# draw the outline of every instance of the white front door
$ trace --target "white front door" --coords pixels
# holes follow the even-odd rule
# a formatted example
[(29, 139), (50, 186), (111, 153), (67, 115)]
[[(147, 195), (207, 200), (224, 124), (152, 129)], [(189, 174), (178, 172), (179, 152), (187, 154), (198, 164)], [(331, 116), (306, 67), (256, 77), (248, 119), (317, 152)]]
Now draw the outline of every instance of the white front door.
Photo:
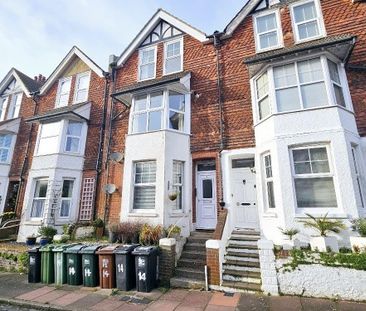
[(255, 175), (250, 168), (247, 167), (243, 168), (232, 168), (232, 187), (233, 191), (232, 196), (233, 207), (235, 215), (236, 223), (236, 227), (245, 228), (252, 228), (259, 229), (259, 224), (258, 213), (256, 201), (256, 180)]
[(197, 214), (196, 225), (197, 229), (215, 229), (217, 221), (216, 198), (216, 171), (198, 171), (197, 174)]

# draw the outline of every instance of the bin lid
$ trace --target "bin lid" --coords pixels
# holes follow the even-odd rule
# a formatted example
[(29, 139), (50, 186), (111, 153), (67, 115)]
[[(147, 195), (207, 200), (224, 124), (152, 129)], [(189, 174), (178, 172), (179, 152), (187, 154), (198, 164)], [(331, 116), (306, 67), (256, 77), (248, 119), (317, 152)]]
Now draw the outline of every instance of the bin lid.
[(98, 249), (102, 247), (102, 245), (91, 245), (89, 246), (88, 246), (84, 248), (79, 252), (82, 254), (94, 254)]
[(130, 245), (123, 245), (118, 247), (114, 252), (116, 254), (128, 254), (132, 252), (135, 248), (139, 246), (139, 244), (134, 244)]
[(135, 248), (133, 252), (131, 253), (134, 255), (150, 255), (156, 252), (158, 248), (155, 246), (141, 246), (136, 248)]
[(60, 244), (62, 245), (58, 245), (53, 248), (53, 252), (63, 252), (67, 249), (73, 246), (75, 246), (75, 244)]
[(68, 248), (64, 251), (64, 253), (69, 254), (78, 254), (81, 250), (82, 249), (86, 247), (86, 245), (83, 245), (79, 244)]
[(37, 247), (34, 247), (28, 250), (28, 253), (35, 253), (39, 252), (40, 247), (39, 246), (35, 246)]
[(42, 247), (41, 247), (39, 251), (42, 252), (51, 252), (55, 246), (56, 245), (48, 244), (46, 245)]
[(98, 254), (104, 255), (113, 254), (115, 250), (118, 246), (119, 245), (111, 245), (104, 247), (98, 250), (96, 253), (96, 254), (100, 255)]

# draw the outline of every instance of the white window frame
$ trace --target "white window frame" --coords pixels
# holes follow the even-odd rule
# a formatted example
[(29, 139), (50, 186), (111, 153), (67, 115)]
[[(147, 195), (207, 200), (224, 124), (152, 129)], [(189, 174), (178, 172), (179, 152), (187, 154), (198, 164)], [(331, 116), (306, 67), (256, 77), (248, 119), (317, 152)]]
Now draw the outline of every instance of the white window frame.
[(10, 103), (7, 115), (7, 119), (9, 120), (10, 119), (18, 118), (22, 101), (23, 96), (23, 92), (12, 93), (11, 103)]
[(1, 104), (2, 105), (1, 109), (0, 122), (5, 120), (6, 112), (8, 106), (9, 100), (9, 95), (7, 95), (0, 97), (1, 101), (0, 105)]
[[(304, 145), (296, 147), (291, 147), (289, 148), (291, 163), (292, 176), (294, 197), (294, 201), (296, 208), (296, 210), (302, 214), (308, 213), (313, 214), (322, 214), (327, 213), (331, 211), (333, 213), (339, 211), (340, 207), (339, 199), (337, 193), (336, 177), (334, 172), (333, 159), (331, 155), (330, 144), (312, 144), (310, 145)], [(333, 178), (334, 191), (335, 193), (337, 206), (321, 207), (297, 207), (297, 198), (295, 184), (295, 179), (308, 179), (311, 178)], [(318, 173), (300, 174), (296, 174), (295, 169), (295, 165), (293, 155), (293, 150), (303, 150), (316, 149), (318, 148), (325, 148), (327, 155), (329, 169), (329, 173)]]
[[(72, 81), (72, 77), (66, 77), (59, 79), (59, 81), (58, 86), (56, 99), (55, 108), (58, 108), (68, 106), (70, 99), (71, 87)], [(61, 94), (61, 87), (63, 82), (65, 82), (66, 81), (70, 81), (70, 86), (67, 93), (66, 92)], [(60, 101), (61, 95), (65, 95), (63, 94), (68, 94), (68, 99), (66, 104), (64, 104), (60, 105)]]
[[(185, 205), (184, 196), (185, 192), (184, 188), (185, 174), (185, 162), (183, 161), (177, 160), (173, 160), (172, 180), (172, 190), (174, 190), (178, 187), (181, 187), (181, 191), (178, 196), (176, 200), (172, 202), (172, 209), (173, 213), (183, 213), (184, 211), (184, 203)], [(179, 165), (181, 169), (181, 182), (174, 182), (175, 176), (175, 165)], [(179, 197), (181, 198), (181, 202), (182, 204), (181, 208), (176, 208), (178, 201)]]
[[(56, 134), (51, 136), (42, 137), (42, 133), (44, 129), (44, 124), (41, 125), (39, 129), (39, 134), (38, 136), (36, 149), (37, 151), (37, 156), (43, 156), (51, 154), (59, 153), (60, 151), (60, 144), (61, 136), (63, 132), (63, 122), (61, 121), (59, 121), (54, 123), (58, 123), (58, 127), (59, 125), (57, 136)], [(39, 148), (43, 137), (44, 138), (50, 138), (57, 137), (56, 150), (55, 152), (46, 154), (40, 154), (39, 152)]]
[(3, 146), (5, 147), (0, 146), (0, 149), (3, 149), (7, 151), (7, 157), (5, 161), (1, 161), (1, 157), (0, 160), (0, 164), (9, 164), (10, 162), (10, 156), (12, 152), (13, 142), (13, 136), (12, 134), (0, 133), (0, 136), (10, 136), (10, 146), (8, 147)]
[[(48, 178), (37, 178), (33, 180), (32, 198), (30, 206), (30, 210), (29, 217), (31, 220), (38, 220), (43, 219), (45, 211), (45, 206), (48, 198), (47, 196), (49, 185), (50, 187)], [(46, 196), (44, 197), (35, 197), (35, 193), (37, 185), (37, 182), (41, 182), (42, 181), (46, 181), (47, 183), (47, 187)], [(34, 217), (32, 216), (34, 200), (42, 200), (44, 201), (43, 206), (42, 215), (39, 217)]]
[[(156, 78), (157, 57), (157, 46), (155, 45), (153, 45), (139, 50), (138, 69), (138, 80), (140, 81), (144, 81), (154, 79)], [(141, 79), (141, 67), (142, 55), (143, 51), (147, 51), (150, 50), (154, 50), (154, 62), (151, 62), (147, 64), (145, 64), (143, 65), (154, 64), (154, 73), (153, 77), (150, 77), (145, 79)]]
[[(283, 39), (283, 34), (279, 9), (274, 10), (266, 11), (253, 15), (253, 25), (255, 41), (256, 51), (258, 53), (276, 49), (281, 48), (284, 46)], [(278, 42), (276, 46), (272, 46), (267, 48), (261, 48), (260, 45), (260, 35), (266, 34), (267, 33), (275, 31), (273, 30), (267, 32), (259, 34), (257, 28), (257, 20), (260, 16), (261, 17), (269, 15), (273, 15), (271, 14), (275, 14), (277, 27), (276, 29), (277, 35), (277, 40)]]
[[(60, 202), (60, 206), (59, 213), (58, 215), (60, 219), (68, 219), (70, 218), (72, 214), (74, 190), (75, 188), (75, 179), (71, 178), (64, 178), (62, 184)], [(72, 190), (71, 197), (63, 197), (62, 195), (64, 183), (66, 181), (70, 181), (73, 183), (72, 186)], [(69, 209), (69, 215), (67, 216), (61, 216), (62, 205), (63, 201), (68, 201), (70, 202)]]
[[(186, 118), (187, 103), (185, 94), (172, 90), (167, 90), (165, 96), (165, 100), (164, 104), (165, 110), (166, 129), (172, 131), (180, 133), (184, 133), (186, 128), (186, 122), (187, 122)], [(169, 98), (170, 92), (174, 92), (184, 96), (184, 110), (182, 111), (171, 108), (170, 107), (169, 102)], [(171, 111), (177, 113), (178, 113), (183, 115), (183, 128), (182, 130), (170, 128), (170, 124), (169, 120)]]
[[(262, 155), (263, 171), (264, 182), (265, 198), (265, 210), (269, 212), (270, 211), (275, 210), (276, 206), (276, 202), (274, 190), (273, 166), (272, 156), (271, 152), (267, 152)], [(273, 200), (274, 206), (270, 206), (268, 183), (272, 181), (273, 188), (272, 186), (273, 196)], [(271, 165), (269, 166), (266, 165), (266, 157), (270, 156)], [(271, 175), (273, 176), (267, 176), (267, 168), (271, 168)]]
[[(290, 9), (291, 21), (294, 35), (295, 39), (295, 44), (302, 43), (308, 41), (315, 40), (326, 36), (326, 32), (320, 1), (318, 0), (305, 0), (297, 2), (296, 2), (291, 5), (290, 4)], [(314, 2), (315, 7), (317, 15), (317, 18), (300, 23), (296, 23), (295, 21), (295, 17), (294, 8), (305, 4), (310, 2)], [(319, 35), (317, 36), (312, 37), (303, 39), (300, 39), (299, 35), (298, 26), (299, 25), (303, 23), (311, 22), (312, 21), (317, 21), (318, 26), (319, 30)]]
[[(83, 136), (84, 123), (80, 121), (68, 120), (64, 122), (65, 126), (65, 129), (64, 134), (65, 132), (64, 138), (65, 136), (64, 143), (64, 149), (63, 151), (68, 154), (80, 154), (81, 152), (81, 147)], [(78, 123), (81, 125), (81, 129), (80, 136), (73, 135), (67, 134), (68, 127), (70, 123), (70, 122), (77, 123)], [(79, 140), (78, 146), (78, 150), (76, 151), (70, 151), (66, 150), (67, 146), (67, 140), (70, 136), (70, 138), (75, 138)]]
[[(164, 45), (164, 51), (163, 70), (163, 75), (168, 75), (176, 73), (183, 71), (183, 66), (184, 50), (184, 46), (183, 48), (184, 41), (182, 36), (181, 38), (170, 40), (165, 42)], [(180, 68), (179, 70), (167, 73), (166, 70), (166, 63), (168, 59), (173, 59), (178, 57), (180, 56), (181, 58)], [(168, 58), (167, 53), (167, 48), (169, 44), (173, 44), (177, 42), (180, 42), (180, 54), (181, 55)]]
[(361, 207), (365, 209), (365, 198), (363, 188), (362, 173), (362, 169), (360, 165), (361, 161), (360, 162), (359, 150), (359, 146), (351, 144), (351, 153), (354, 171), (355, 180), (358, 194), (360, 201)]
[[(74, 96), (73, 101), (74, 104), (81, 103), (88, 101), (90, 84), (91, 72), (92, 71), (88, 71), (86, 72), (80, 73), (76, 75), (75, 84)], [(88, 81), (86, 89), (79, 89), (78, 84), (79, 86), (80, 79), (84, 77), (88, 77)], [(77, 100), (77, 96), (79, 91), (81, 91), (82, 90), (86, 90), (86, 96), (85, 100)]]
[[(131, 210), (132, 208), (133, 213), (144, 213), (154, 211), (156, 210), (156, 203), (157, 183), (157, 168), (158, 168), (156, 160), (143, 160), (139, 161), (136, 161), (132, 162), (133, 168), (133, 175), (132, 186), (133, 184), (132, 191), (133, 192), (132, 199), (132, 205)], [(154, 208), (146, 209), (135, 209), (134, 204), (135, 192), (135, 188), (137, 187), (154, 187), (155, 189), (155, 197)], [(149, 162), (154, 162), (156, 170), (155, 175), (155, 182), (141, 183), (136, 183), (136, 165), (140, 163), (147, 163)]]

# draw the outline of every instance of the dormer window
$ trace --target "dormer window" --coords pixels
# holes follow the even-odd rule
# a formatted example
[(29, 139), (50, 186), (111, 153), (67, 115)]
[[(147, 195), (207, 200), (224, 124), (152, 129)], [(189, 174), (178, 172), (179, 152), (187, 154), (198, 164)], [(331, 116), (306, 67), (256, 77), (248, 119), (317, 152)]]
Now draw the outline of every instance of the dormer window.
[(169, 41), (165, 43), (164, 50), (164, 74), (169, 74), (182, 71), (183, 69), (183, 42), (182, 38), (177, 40)]
[(254, 21), (256, 48), (257, 52), (260, 52), (281, 47), (283, 46), (282, 37), (282, 31), (280, 22), (279, 11), (273, 11), (269, 13), (267, 12), (261, 13), (254, 16)]
[(71, 86), (71, 77), (67, 77), (69, 78), (64, 78), (59, 80), (58, 90), (57, 95), (56, 104), (56, 108), (66, 106), (68, 105), (70, 92)]
[(324, 23), (322, 17), (320, 4), (318, 0), (308, 0), (298, 3), (297, 1), (291, 8), (291, 12), (296, 42), (300, 42), (318, 38), (325, 35)]
[(9, 96), (5, 96), (0, 98), (0, 121), (4, 121), (5, 117), (5, 115), (8, 103)]
[(19, 115), (22, 98), (22, 93), (17, 93), (13, 95), (12, 94), (12, 98), (8, 113), (7, 118), (8, 119), (18, 118)]
[(75, 88), (74, 103), (81, 103), (87, 101), (88, 97), (88, 93), (90, 80), (90, 72), (84, 72), (86, 73), (81, 73), (76, 76)]
[(139, 80), (141, 81), (155, 78), (156, 72), (156, 46), (152, 46), (154, 47), (145, 48), (140, 50), (139, 53)]

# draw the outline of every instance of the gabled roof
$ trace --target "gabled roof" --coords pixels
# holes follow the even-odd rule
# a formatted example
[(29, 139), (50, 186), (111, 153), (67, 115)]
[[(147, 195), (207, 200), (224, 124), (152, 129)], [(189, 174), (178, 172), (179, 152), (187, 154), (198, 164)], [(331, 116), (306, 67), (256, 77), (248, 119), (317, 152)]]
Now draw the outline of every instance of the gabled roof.
[(42, 85), (42, 82), (37, 81), (31, 78), (20, 71), (14, 68), (12, 68), (5, 77), (0, 83), (0, 95), (4, 91), (12, 80), (12, 79), (16, 79), (19, 84), (21, 85), (22, 89), (26, 95), (26, 96), (30, 97), (32, 93), (37, 92)]
[(129, 45), (122, 53), (118, 59), (117, 64), (119, 66), (123, 64), (141, 44), (150, 33), (157, 25), (161, 20), (163, 20), (176, 28), (202, 42), (207, 40), (206, 34), (182, 20), (176, 17), (162, 9), (158, 9), (157, 11), (137, 35)]
[(91, 69), (100, 77), (103, 77), (104, 71), (101, 67), (100, 67), (90, 58), (82, 51), (77, 47), (75, 45), (68, 53), (61, 62), (52, 73), (46, 81), (40, 90), (41, 95), (45, 93), (53, 84), (60, 76), (63, 72), (64, 69), (73, 61), (75, 56), (78, 57)]

